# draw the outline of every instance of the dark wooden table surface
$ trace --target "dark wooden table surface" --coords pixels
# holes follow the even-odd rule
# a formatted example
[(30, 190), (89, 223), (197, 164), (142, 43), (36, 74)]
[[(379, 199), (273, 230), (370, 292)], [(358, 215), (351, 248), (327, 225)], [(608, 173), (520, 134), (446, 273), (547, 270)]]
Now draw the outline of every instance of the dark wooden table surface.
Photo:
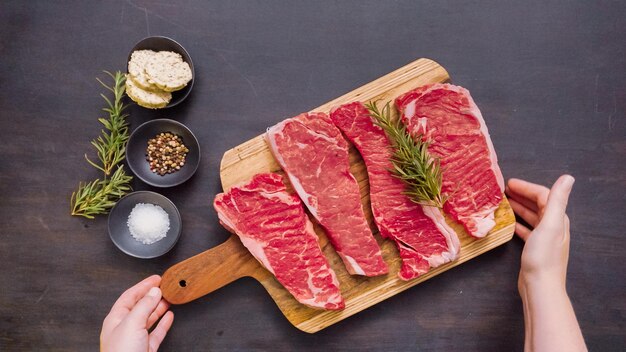
[[(487, 122), (504, 174), (550, 185), (561, 173), (572, 173), (577, 179), (569, 208), (572, 230), (568, 288), (589, 347), (596, 351), (623, 351), (626, 344), (626, 282), (624, 269), (626, 213), (626, 3), (603, 1), (472, 1), (466, 2), (292, 1), (18, 1), (0, 3), (0, 268), (0, 350), (96, 350), (102, 320), (119, 294), (139, 280), (224, 241), (229, 234), (218, 223), (210, 202), (220, 190), (219, 162), (224, 151), (263, 132), (267, 126), (325, 102), (420, 57), (433, 58), (449, 70), (453, 82), (470, 89)], [(521, 351), (523, 343), (523, 319), (516, 284), (522, 241), (516, 240), (312, 336), (292, 327), (258, 283), (245, 278), (193, 303), (172, 308), (177, 316), (162, 350), (248, 350), (295, 351), (344, 350), (400, 351), (409, 350)], [(155, 189), (134, 180), (135, 190), (155, 190), (172, 199), (181, 211), (184, 228), (181, 240), (169, 254), (154, 260), (133, 259), (119, 251), (108, 238), (105, 215), (93, 221), (69, 216), (69, 196), (79, 181), (99, 176), (82, 158), (100, 129), (101, 89), (95, 79), (104, 70), (124, 70), (127, 54), (136, 41), (151, 35), (171, 36), (188, 48), (197, 69), (193, 95), (182, 105), (168, 110), (148, 111), (133, 105), (130, 109), (132, 126), (156, 117), (175, 118), (195, 131), (203, 150), (200, 169), (188, 183), (171, 189)]]

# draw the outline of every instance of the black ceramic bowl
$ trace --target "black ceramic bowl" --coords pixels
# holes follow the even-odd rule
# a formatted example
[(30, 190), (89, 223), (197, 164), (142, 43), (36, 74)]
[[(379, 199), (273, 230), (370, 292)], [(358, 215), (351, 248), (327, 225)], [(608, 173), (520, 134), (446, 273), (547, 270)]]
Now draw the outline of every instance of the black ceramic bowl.
[[(154, 258), (163, 255), (173, 248), (180, 236), (182, 229), (182, 224), (179, 212), (175, 205), (166, 197), (157, 193), (146, 191), (137, 191), (129, 194), (119, 200), (110, 212), (108, 219), (108, 228), (110, 237), (114, 244), (123, 252), (131, 256), (145, 259)], [(139, 203), (149, 203), (157, 205), (164, 209), (168, 213), (170, 224), (166, 237), (154, 243), (146, 245), (133, 238), (127, 224), (128, 218), (132, 210)]]
[[(170, 187), (178, 185), (188, 180), (197, 170), (200, 160), (200, 146), (195, 136), (186, 126), (179, 122), (169, 119), (157, 119), (146, 122), (135, 129), (129, 138), (126, 150), (126, 157), (129, 167), (136, 176), (147, 184), (157, 187)], [(148, 140), (153, 138), (158, 134), (163, 132), (171, 132), (181, 137), (184, 145), (190, 150), (186, 156), (184, 166), (178, 171), (168, 174), (162, 176), (151, 171), (146, 156), (148, 144)]]
[(134, 51), (139, 50), (168, 51), (172, 51), (180, 54), (185, 62), (189, 63), (192, 73), (192, 80), (182, 89), (178, 91), (172, 92), (172, 98), (168, 105), (165, 106), (165, 108), (176, 106), (186, 99), (193, 87), (195, 76), (194, 66), (191, 58), (187, 51), (177, 42), (170, 38), (159, 36), (154, 36), (145, 38), (138, 42), (129, 53), (127, 63), (130, 61), (131, 56)]

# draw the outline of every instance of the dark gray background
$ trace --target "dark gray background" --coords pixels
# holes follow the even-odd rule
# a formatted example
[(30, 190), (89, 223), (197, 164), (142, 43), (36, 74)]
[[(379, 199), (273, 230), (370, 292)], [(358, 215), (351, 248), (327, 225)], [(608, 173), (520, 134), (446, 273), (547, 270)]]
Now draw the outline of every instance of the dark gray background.
[[(626, 196), (626, 3), (603, 1), (444, 1), (430, 2), (400, 1), (168, 1), (158, 2), (138, 1), (3, 1), (0, 5), (0, 283), (0, 350), (96, 350), (101, 321), (119, 294), (137, 281), (224, 241), (229, 234), (218, 223), (210, 202), (220, 190), (218, 164), (224, 151), (263, 132), (267, 126), (323, 103), (421, 57), (433, 58), (449, 70), (453, 82), (469, 89), (485, 116), (505, 177), (518, 177), (548, 185), (566, 171), (577, 178), (568, 211), (573, 223), (568, 288), (588, 344), (595, 351), (623, 351), (625, 344), (626, 280), (624, 275)], [(522, 241), (516, 240), (312, 336), (291, 327), (261, 286), (249, 278), (239, 281), (195, 302), (175, 308), (175, 322), (162, 350), (270, 350), (274, 351), (359, 350), (419, 350), (522, 351), (523, 317), (516, 285)], [(133, 127), (150, 118), (167, 117), (182, 121), (195, 132), (204, 151), (198, 173), (183, 186), (158, 191), (173, 200), (181, 212), (185, 230), (179, 243), (170, 254), (155, 260), (136, 260), (117, 250), (107, 236), (105, 215), (93, 221), (69, 217), (69, 196), (79, 181), (99, 176), (82, 158), (100, 129), (101, 88), (94, 78), (104, 70), (123, 70), (128, 53), (136, 42), (150, 34), (174, 37), (189, 50), (196, 67), (196, 84), (189, 100), (170, 110), (149, 111), (133, 106), (130, 110)], [(135, 190), (153, 189), (135, 180)]]

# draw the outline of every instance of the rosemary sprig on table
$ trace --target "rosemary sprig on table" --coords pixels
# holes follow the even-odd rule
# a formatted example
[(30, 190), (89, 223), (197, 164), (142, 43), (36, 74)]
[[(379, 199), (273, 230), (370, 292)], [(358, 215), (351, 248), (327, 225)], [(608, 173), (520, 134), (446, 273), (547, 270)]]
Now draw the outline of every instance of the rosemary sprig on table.
[(96, 150), (99, 162), (94, 162), (85, 155), (87, 162), (104, 173), (103, 179), (97, 179), (87, 183), (80, 182), (78, 188), (71, 196), (71, 215), (80, 216), (92, 219), (95, 215), (106, 214), (114, 205), (117, 200), (131, 190), (130, 183), (132, 176), (126, 174), (123, 167), (120, 163), (125, 159), (125, 150), (129, 135), (127, 119), (128, 114), (123, 113), (127, 106), (122, 103), (125, 92), (125, 75), (118, 70), (115, 74), (105, 71), (114, 81), (113, 86), (108, 86), (97, 78), (98, 82), (113, 93), (113, 102), (103, 94), (101, 95), (108, 105), (102, 110), (108, 113), (108, 118), (98, 118), (105, 128), (101, 131), (101, 135), (90, 142)]
[(384, 130), (392, 144), (393, 152), (391, 160), (393, 166), (392, 173), (406, 183), (407, 187), (405, 194), (409, 196), (412, 201), (424, 205), (442, 208), (447, 198), (441, 194), (442, 176), (439, 159), (431, 157), (427, 150), (429, 143), (423, 140), (421, 135), (413, 138), (399, 119), (395, 120), (392, 117), (392, 109), (389, 101), (381, 110), (373, 101), (365, 104), (376, 124)]
[(114, 167), (119, 163), (124, 160), (126, 143), (129, 137), (127, 118), (128, 114), (123, 113), (126, 107), (122, 101), (125, 91), (125, 76), (119, 71), (114, 75), (109, 72), (105, 71), (114, 81), (114, 87), (109, 87), (98, 78), (96, 78), (101, 85), (114, 94), (114, 98), (113, 102), (103, 94), (99, 94), (107, 103), (108, 106), (102, 109), (109, 114), (109, 119), (101, 118), (98, 119), (105, 127), (108, 132), (102, 130), (102, 135), (90, 142), (96, 148), (98, 157), (100, 159), (101, 165), (96, 164), (85, 155), (85, 159), (93, 166), (103, 171), (106, 176), (110, 175)]
[(88, 218), (93, 219), (94, 215), (105, 214), (108, 210), (114, 206), (116, 201), (132, 189), (129, 184), (133, 176), (126, 175), (122, 166), (120, 164), (110, 178), (99, 179), (86, 183), (79, 183), (79, 187), (77, 191), (72, 193), (72, 215), (82, 216)]

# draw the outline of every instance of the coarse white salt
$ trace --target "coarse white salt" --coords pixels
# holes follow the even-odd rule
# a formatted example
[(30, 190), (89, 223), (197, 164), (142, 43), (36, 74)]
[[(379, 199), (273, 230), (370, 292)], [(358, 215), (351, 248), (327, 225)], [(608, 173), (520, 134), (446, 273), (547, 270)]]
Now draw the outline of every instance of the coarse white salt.
[(127, 222), (128, 227), (133, 238), (138, 241), (144, 244), (152, 244), (166, 237), (167, 232), (170, 227), (170, 223), (168, 213), (161, 207), (157, 205), (146, 203), (137, 203), (130, 213)]

